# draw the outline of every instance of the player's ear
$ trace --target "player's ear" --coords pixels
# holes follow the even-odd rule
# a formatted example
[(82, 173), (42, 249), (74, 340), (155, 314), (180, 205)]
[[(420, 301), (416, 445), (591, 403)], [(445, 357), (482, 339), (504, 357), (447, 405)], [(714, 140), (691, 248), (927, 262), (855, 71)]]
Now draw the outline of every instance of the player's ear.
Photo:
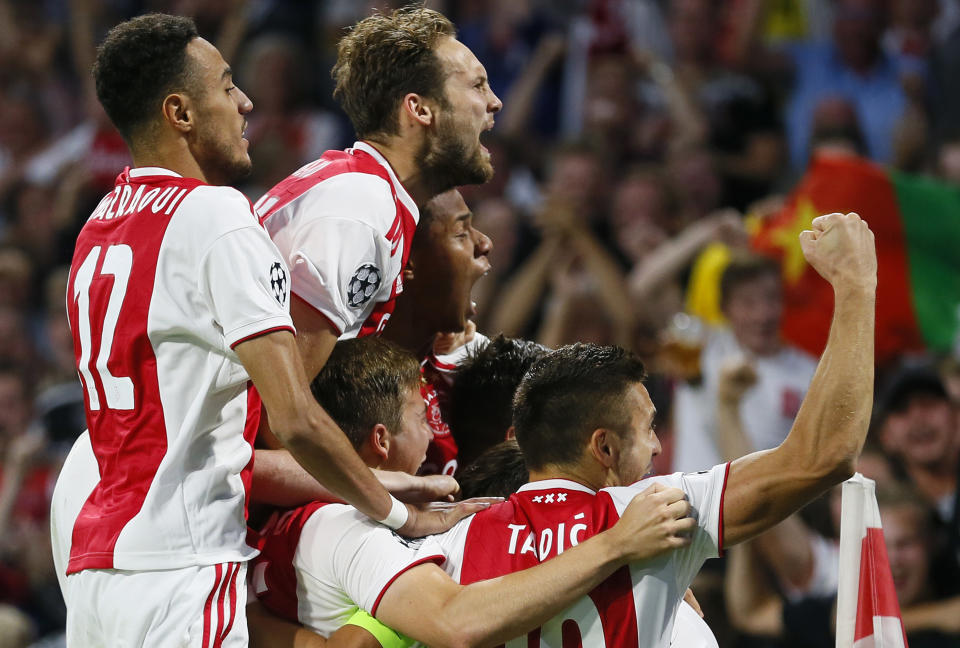
[(609, 430), (602, 428), (598, 428), (590, 435), (588, 450), (597, 462), (601, 464), (604, 468), (610, 468), (614, 465), (614, 461), (616, 448), (616, 439), (614, 434)]
[(372, 452), (377, 459), (377, 464), (381, 465), (387, 461), (389, 454), (391, 441), (390, 434), (385, 425), (377, 422), (371, 430), (368, 441), (369, 446)]
[(516, 437), (515, 431), (515, 427), (512, 425), (507, 429), (504, 440), (514, 440)]
[(435, 120), (435, 114), (433, 106), (423, 96), (416, 93), (409, 93), (403, 97), (401, 105), (401, 121), (405, 120), (425, 127), (433, 124)]
[(194, 111), (189, 98), (186, 94), (180, 93), (173, 93), (166, 96), (161, 106), (164, 121), (170, 126), (181, 133), (187, 133), (194, 129)]

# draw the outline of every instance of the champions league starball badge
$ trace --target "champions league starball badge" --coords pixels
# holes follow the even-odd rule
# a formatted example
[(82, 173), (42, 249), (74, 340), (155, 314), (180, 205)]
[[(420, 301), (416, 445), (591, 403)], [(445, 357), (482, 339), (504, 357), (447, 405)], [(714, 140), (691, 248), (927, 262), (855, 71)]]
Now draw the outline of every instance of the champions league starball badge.
[(274, 262), (270, 269), (270, 277), (271, 287), (273, 291), (273, 295), (277, 301), (282, 307), (285, 303), (287, 298), (287, 279), (286, 270), (280, 262)]
[(362, 264), (355, 272), (349, 281), (347, 294), (348, 306), (352, 308), (360, 308), (366, 304), (376, 293), (381, 283), (381, 273), (378, 267), (371, 264)]

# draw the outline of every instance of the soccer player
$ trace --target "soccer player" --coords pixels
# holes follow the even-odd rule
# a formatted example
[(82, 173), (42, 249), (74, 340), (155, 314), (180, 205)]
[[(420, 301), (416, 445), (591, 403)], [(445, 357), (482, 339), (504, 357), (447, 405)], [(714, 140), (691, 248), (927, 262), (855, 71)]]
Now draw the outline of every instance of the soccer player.
[[(264, 550), (252, 565), (252, 588), (267, 608), (290, 620), (298, 620), (324, 636), (343, 626), (359, 606), (390, 626), (430, 645), (492, 645), (528, 630), (565, 607), (630, 559), (642, 560), (687, 542), (681, 529), (693, 527), (685, 500), (677, 489), (644, 492), (620, 522), (591, 542), (571, 549), (565, 557), (537, 569), (469, 587), (458, 586), (435, 563), (444, 561), (431, 539), (407, 542), (344, 505), (316, 503), (275, 516), (263, 531)], [(336, 345), (328, 361), (311, 386), (316, 397), (342, 427), (367, 465), (415, 472), (431, 439), (419, 390), (419, 366), (414, 356), (381, 339), (345, 340)], [(616, 554), (609, 554), (608, 541)]]
[[(398, 503), (378, 484), (333, 422), (311, 398), (288, 316), (289, 284), (285, 262), (256, 220), (246, 198), (224, 186), (250, 170), (243, 130), (253, 103), (233, 84), (230, 68), (189, 19), (155, 14), (136, 18), (113, 28), (100, 48), (94, 70), (98, 99), (129, 145), (136, 167), (119, 175), (115, 189), (100, 202), (78, 237), (69, 279), (67, 304), (78, 368), (85, 391), (87, 420), (100, 478), (72, 526), (68, 574), (68, 641), (77, 645), (207, 645), (211, 636), (225, 645), (246, 645), (243, 608), (245, 563), (256, 551), (246, 543), (245, 508), (261, 397), (269, 410), (274, 432), (309, 471), (370, 516), (407, 532), (424, 532), (449, 522), (450, 514), (422, 513)], [(69, 471), (59, 479), (70, 483)]]
[(389, 15), (376, 14), (358, 22), (340, 42), (333, 74), (336, 84), (334, 93), (353, 124), (359, 141), (347, 151), (330, 151), (292, 174), (259, 199), (254, 208), (291, 268), (292, 312), (307, 375), (316, 375), (338, 339), (381, 333), (391, 316), (396, 296), (403, 290), (402, 270), (407, 262), (421, 206), (434, 196), (459, 185), (481, 183), (493, 176), (489, 153), (479, 140), (481, 133), (491, 128), (502, 103), (489, 88), (484, 68), (468, 48), (456, 39), (454, 26), (438, 12), (417, 6), (398, 10)]
[[(532, 479), (507, 501), (467, 519), (437, 538), (454, 570), (453, 578), (464, 584), (507, 574), (549, 560), (616, 521), (626, 502), (653, 482), (680, 488), (686, 493), (698, 519), (692, 543), (644, 564), (636, 563), (616, 572), (598, 587), (531, 635), (543, 645), (560, 646), (577, 633), (583, 645), (667, 647), (682, 595), (704, 561), (776, 524), (826, 489), (853, 474), (853, 464), (862, 447), (870, 418), (873, 387), (876, 262), (873, 234), (856, 214), (832, 214), (817, 218), (800, 239), (806, 260), (834, 287), (835, 311), (828, 342), (791, 432), (781, 445), (699, 473), (677, 474), (638, 482), (648, 471), (660, 445), (652, 426), (655, 410), (642, 383), (645, 369), (638, 358), (618, 348), (589, 345), (565, 346), (533, 364), (515, 396), (513, 424)], [(527, 645), (528, 637), (506, 645)]]
[[(421, 365), (425, 380), (421, 389), (427, 405), (428, 419), (433, 435), (426, 459), (420, 470), (421, 474), (455, 474), (458, 466), (458, 449), (445, 420), (443, 412), (457, 366), (467, 355), (487, 342), (487, 338), (474, 330), (469, 318), (475, 314), (470, 294), (476, 281), (490, 269), (488, 255), (493, 246), (491, 240), (474, 226), (472, 213), (458, 190), (452, 189), (434, 197), (422, 207), (419, 225), (411, 246), (410, 256), (402, 275), (405, 291), (397, 299), (390, 325), (384, 332), (385, 337), (423, 358)], [(444, 342), (457, 338), (451, 349), (441, 349), (438, 337)]]

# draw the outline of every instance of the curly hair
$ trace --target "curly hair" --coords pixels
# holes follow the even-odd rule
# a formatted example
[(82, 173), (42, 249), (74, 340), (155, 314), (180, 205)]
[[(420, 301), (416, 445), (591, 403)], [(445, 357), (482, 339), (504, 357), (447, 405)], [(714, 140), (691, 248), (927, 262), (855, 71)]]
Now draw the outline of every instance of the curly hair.
[(136, 132), (157, 114), (164, 97), (173, 92), (187, 90), (191, 81), (191, 69), (186, 50), (188, 43), (199, 36), (193, 20), (185, 17), (154, 13), (140, 16), (119, 24), (112, 28), (98, 50), (93, 69), (97, 95), (107, 114), (122, 135), (129, 143)]
[(445, 77), (442, 65), (434, 50), (441, 38), (455, 36), (455, 26), (439, 12), (420, 6), (400, 8), (389, 15), (376, 13), (360, 21), (339, 41), (337, 61), (331, 72), (335, 83), (334, 95), (350, 119), (359, 138), (364, 139), (377, 135), (390, 135), (399, 133), (398, 105), (407, 93), (416, 93), (447, 106), (443, 88)]

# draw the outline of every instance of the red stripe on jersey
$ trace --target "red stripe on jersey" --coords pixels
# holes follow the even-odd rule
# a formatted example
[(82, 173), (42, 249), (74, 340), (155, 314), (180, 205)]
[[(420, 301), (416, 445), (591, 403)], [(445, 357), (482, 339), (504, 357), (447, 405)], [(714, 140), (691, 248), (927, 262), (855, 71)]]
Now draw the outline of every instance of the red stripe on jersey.
[(379, 176), (392, 186), (390, 177), (386, 169), (370, 154), (361, 150), (352, 149), (348, 151), (328, 150), (318, 159), (302, 167), (269, 190), (254, 206), (261, 224), (265, 224), (274, 214), (324, 180), (346, 173), (363, 173)]
[(257, 574), (262, 569), (263, 583), (257, 583), (255, 578), (254, 590), (256, 595), (266, 608), (281, 617), (295, 622), (299, 621), (298, 613), (297, 578), (293, 562), (301, 534), (304, 526), (312, 514), (326, 503), (315, 502), (283, 513), (274, 513), (260, 533), (261, 539), (261, 553), (251, 561), (251, 573)]
[(394, 575), (383, 587), (377, 597), (370, 611), (370, 616), (376, 616), (377, 611), (383, 597), (392, 584), (403, 574), (413, 568), (426, 563), (442, 564), (445, 560), (444, 556), (440, 554), (425, 557), (414, 562), (408, 565)]
[(279, 331), (287, 331), (292, 334), (296, 334), (293, 328), (288, 326), (279, 326), (260, 331), (247, 336), (236, 341), (230, 345), (231, 349), (235, 349), (237, 345), (250, 340), (272, 333)]
[(215, 564), (215, 578), (213, 587), (208, 596), (204, 606), (204, 623), (202, 641), (203, 648), (207, 648), (209, 644), (211, 623), (211, 616), (212, 604), (217, 592), (220, 588), (222, 576), (224, 575), (222, 564)]
[(165, 176), (153, 176), (130, 179), (124, 172), (109, 200), (104, 200), (78, 236), (69, 277), (67, 307), (77, 363), (85, 389), (86, 417), (101, 479), (82, 508), (73, 528), (68, 574), (89, 568), (112, 568), (114, 547), (123, 528), (141, 509), (153, 479), (167, 449), (167, 435), (159, 389), (156, 359), (147, 328), (159, 253), (171, 216), (164, 211), (172, 197), (178, 202), (202, 182), (196, 179)]
[[(601, 491), (598, 495), (560, 487), (521, 491), (511, 496), (508, 501), (491, 507), (476, 514), (468, 529), (463, 551), (460, 582), (464, 585), (522, 570), (547, 560), (613, 526), (620, 519), (615, 504), (608, 494)], [(579, 636), (580, 630), (598, 622), (602, 628), (606, 647), (633, 648), (638, 647), (638, 628), (629, 567), (621, 567), (588, 594), (594, 615), (579, 625), (578, 619), (560, 616), (548, 623), (559, 623), (562, 636)], [(528, 645), (540, 645), (533, 642), (542, 629), (528, 635)]]
[(724, 472), (724, 476), (719, 505), (718, 539), (718, 556), (722, 557), (724, 554), (724, 500), (727, 482), (730, 469), (730, 463), (728, 462), (725, 467)]

